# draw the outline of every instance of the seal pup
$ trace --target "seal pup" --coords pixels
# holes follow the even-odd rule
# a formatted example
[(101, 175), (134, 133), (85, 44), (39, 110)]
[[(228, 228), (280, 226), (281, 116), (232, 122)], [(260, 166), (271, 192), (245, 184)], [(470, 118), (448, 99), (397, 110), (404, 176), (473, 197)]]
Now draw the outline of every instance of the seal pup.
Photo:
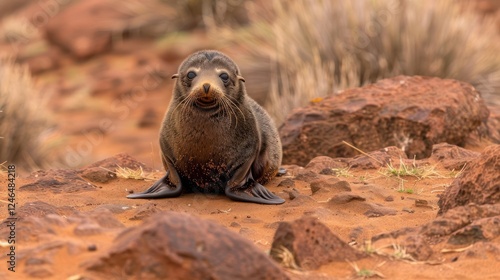
[(247, 95), (243, 78), (237, 65), (225, 54), (212, 50), (205, 50), (194, 53), (184, 60), (172, 78), (176, 79), (172, 98), (164, 118), (160, 131), (160, 143), (162, 162), (167, 174), (142, 193), (130, 194), (127, 198), (154, 198), (177, 197), (184, 191), (199, 191), (209, 193), (224, 192), (229, 198), (240, 201), (268, 204), (281, 204), (285, 201), (262, 186), (278, 173), (282, 158), (282, 147), (276, 127), (267, 112), (251, 98)]

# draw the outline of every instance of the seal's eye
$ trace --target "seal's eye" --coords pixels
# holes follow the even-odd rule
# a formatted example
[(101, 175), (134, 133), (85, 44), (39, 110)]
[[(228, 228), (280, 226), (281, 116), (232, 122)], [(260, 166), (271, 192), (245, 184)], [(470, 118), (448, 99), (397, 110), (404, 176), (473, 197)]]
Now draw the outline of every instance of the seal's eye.
[(191, 71), (187, 73), (187, 77), (192, 80), (193, 79), (197, 76), (195, 72)]
[(219, 74), (221, 75), (219, 76), (224, 83), (226, 83), (228, 81), (229, 77), (230, 76), (226, 73), (221, 73), (223, 74)]

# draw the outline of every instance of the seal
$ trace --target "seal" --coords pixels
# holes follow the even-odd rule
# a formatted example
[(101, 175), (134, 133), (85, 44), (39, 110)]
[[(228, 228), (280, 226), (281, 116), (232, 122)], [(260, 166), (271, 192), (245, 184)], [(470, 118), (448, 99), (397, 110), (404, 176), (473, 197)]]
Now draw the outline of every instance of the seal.
[(199, 191), (209, 193), (222, 193), (234, 200), (266, 204), (280, 204), (286, 201), (271, 192), (263, 186), (280, 171), (282, 156), (282, 149), (278, 132), (272, 120), (265, 110), (246, 94), (245, 80), (241, 75), (238, 66), (225, 54), (212, 50), (203, 50), (195, 53), (186, 58), (172, 78), (176, 79), (172, 98), (164, 118), (160, 131), (160, 145), (162, 162), (167, 174), (153, 184), (150, 188), (140, 193), (127, 195), (128, 198), (155, 198), (176, 197), (187, 191)]

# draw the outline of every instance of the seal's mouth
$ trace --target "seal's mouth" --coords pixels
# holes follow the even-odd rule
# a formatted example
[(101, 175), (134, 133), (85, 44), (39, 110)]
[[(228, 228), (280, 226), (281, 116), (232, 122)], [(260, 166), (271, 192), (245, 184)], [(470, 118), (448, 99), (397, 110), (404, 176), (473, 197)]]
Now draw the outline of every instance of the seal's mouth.
[(197, 107), (204, 109), (210, 109), (214, 108), (218, 105), (217, 103), (217, 99), (212, 97), (206, 96), (196, 98), (195, 103)]

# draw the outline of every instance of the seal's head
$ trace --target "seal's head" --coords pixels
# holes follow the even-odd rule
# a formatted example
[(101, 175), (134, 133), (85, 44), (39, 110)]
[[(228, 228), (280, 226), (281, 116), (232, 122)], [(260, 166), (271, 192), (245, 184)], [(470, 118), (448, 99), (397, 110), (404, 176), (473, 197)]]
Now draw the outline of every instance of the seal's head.
[(245, 94), (244, 79), (240, 74), (238, 66), (227, 56), (220, 52), (212, 50), (206, 50), (197, 52), (186, 58), (180, 66), (177, 73), (172, 76), (173, 79), (177, 79), (174, 92), (174, 99), (181, 103), (191, 104), (198, 109), (211, 111), (219, 109), (221, 107), (233, 106), (240, 103)]

